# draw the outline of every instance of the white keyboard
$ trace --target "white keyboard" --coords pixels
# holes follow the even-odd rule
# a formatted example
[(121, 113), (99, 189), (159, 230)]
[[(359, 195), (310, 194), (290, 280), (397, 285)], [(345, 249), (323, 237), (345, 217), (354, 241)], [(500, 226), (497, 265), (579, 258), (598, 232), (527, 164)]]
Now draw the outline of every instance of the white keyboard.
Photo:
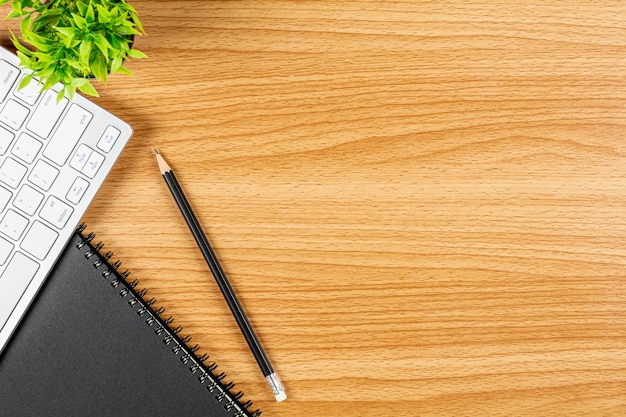
[(72, 102), (66, 97), (57, 103), (56, 99), (58, 88), (41, 93), (36, 82), (32, 82), (25, 88), (18, 90), (20, 82), (27, 72), (19, 68), (17, 56), (0, 47), (0, 353), (4, 348), (74, 231), (81, 218), (132, 134), (132, 130), (129, 125), (78, 94)]

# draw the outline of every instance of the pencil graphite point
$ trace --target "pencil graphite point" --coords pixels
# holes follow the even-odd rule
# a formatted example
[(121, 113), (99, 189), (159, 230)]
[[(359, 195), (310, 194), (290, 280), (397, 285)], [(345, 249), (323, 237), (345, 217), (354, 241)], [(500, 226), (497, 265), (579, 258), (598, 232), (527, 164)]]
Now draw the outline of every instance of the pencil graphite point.
[(161, 174), (165, 174), (166, 172), (171, 171), (171, 169), (167, 163), (160, 154), (155, 147), (155, 154), (157, 161)]

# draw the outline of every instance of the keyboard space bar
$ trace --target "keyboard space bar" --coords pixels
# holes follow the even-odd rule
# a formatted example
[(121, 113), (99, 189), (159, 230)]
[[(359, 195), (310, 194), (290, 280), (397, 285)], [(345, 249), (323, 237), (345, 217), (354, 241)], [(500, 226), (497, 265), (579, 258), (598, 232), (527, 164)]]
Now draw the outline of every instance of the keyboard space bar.
[(59, 165), (64, 165), (72, 151), (87, 127), (93, 115), (89, 112), (76, 104), (72, 104), (47, 146), (43, 153), (45, 157)]
[(4, 272), (0, 278), (0, 330), (3, 328), (8, 318), (31, 281), (40, 266), (37, 263), (19, 252), (16, 252)]

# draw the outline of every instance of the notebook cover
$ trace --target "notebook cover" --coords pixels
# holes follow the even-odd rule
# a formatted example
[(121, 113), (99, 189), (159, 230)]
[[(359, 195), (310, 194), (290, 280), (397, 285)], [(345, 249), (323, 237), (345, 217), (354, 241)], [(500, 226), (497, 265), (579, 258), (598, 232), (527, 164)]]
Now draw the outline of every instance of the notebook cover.
[(80, 229), (72, 238), (45, 285), (0, 358), (0, 414), (8, 416), (72, 416), (151, 417), (158, 416), (247, 417), (258, 416), (260, 411), (249, 411), (250, 403), (240, 404), (241, 393), (233, 394), (232, 385), (223, 381), (224, 374), (215, 374), (215, 364), (204, 365), (205, 357), (199, 358), (195, 355), (196, 347), (190, 348), (169, 325), (171, 321), (152, 309), (153, 300), (144, 300), (145, 291), (135, 291), (135, 284), (125, 281), (126, 273), (120, 274), (117, 270), (119, 263), (109, 264), (110, 253), (100, 254), (101, 245), (92, 245), (93, 233), (85, 237)]

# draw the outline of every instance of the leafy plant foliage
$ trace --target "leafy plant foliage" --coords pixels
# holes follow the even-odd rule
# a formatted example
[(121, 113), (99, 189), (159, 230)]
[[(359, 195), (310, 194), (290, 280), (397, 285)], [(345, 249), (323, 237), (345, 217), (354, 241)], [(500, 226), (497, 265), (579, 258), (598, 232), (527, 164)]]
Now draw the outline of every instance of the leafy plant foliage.
[(57, 97), (59, 101), (67, 91), (71, 99), (77, 89), (87, 95), (99, 96), (91, 81), (93, 79), (106, 83), (108, 74), (116, 72), (133, 75), (123, 64), (127, 58), (146, 58), (145, 54), (132, 47), (134, 35), (145, 33), (136, 11), (126, 0), (0, 0), (0, 5), (11, 2), (12, 10), (6, 19), (21, 18), (20, 30), (22, 36), (18, 38), (11, 30), (12, 41), (16, 48), (22, 66), (34, 72), (22, 80), (20, 88), (26, 86), (35, 76), (42, 84), (42, 90), (48, 89), (60, 82), (63, 86)]

